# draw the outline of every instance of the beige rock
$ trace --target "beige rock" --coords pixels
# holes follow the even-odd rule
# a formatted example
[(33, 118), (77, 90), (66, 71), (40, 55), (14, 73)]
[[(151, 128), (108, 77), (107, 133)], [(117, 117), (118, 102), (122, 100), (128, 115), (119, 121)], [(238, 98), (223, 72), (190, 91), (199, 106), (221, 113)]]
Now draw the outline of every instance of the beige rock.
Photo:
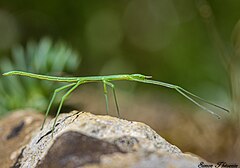
[[(103, 155), (101, 158), (100, 163), (96, 164), (88, 164), (84, 165), (84, 168), (121, 168), (125, 167), (138, 168), (193, 168), (198, 167), (198, 165), (204, 160), (201, 160), (197, 157), (192, 156), (187, 154), (183, 154), (183, 153), (179, 155), (171, 154), (167, 152), (145, 152), (141, 151), (141, 152), (128, 153), (126, 154), (116, 153), (112, 155)], [(204, 161), (205, 164), (209, 164), (208, 163)]]
[(189, 167), (196, 166), (202, 161), (200, 158), (182, 153), (176, 146), (172, 145), (160, 136), (148, 126), (142, 123), (129, 121), (109, 116), (98, 116), (90, 113), (73, 111), (73, 112), (66, 114), (61, 114), (58, 119), (56, 127), (52, 138), (51, 131), (53, 120), (46, 125), (45, 128), (32, 138), (31, 142), (25, 147), (21, 155), (15, 165), (22, 167), (78, 167), (82, 166), (87, 167), (169, 167)]
[(22, 110), (14, 112), (0, 120), (0, 167), (3, 168), (8, 168), (15, 163), (25, 145), (30, 141), (34, 132), (41, 125), (44, 116), (35, 111), (30, 109), (27, 110)]

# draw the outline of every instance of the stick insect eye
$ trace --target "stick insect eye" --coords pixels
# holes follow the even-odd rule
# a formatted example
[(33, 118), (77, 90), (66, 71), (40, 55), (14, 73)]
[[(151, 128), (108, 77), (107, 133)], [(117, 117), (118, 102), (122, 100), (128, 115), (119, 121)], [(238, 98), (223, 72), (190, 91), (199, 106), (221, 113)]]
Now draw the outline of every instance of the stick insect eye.
[(136, 79), (147, 79), (153, 77), (151, 76), (147, 76), (140, 74), (133, 74), (132, 77)]

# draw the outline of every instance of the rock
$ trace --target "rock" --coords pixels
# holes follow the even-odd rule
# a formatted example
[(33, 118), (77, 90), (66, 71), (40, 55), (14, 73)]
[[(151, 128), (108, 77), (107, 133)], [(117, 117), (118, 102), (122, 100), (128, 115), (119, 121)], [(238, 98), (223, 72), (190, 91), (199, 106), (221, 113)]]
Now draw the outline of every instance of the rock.
[(40, 114), (33, 110), (29, 109), (27, 110), (22, 110), (14, 112), (0, 120), (0, 151), (0, 162), (1, 168), (8, 167), (16, 162), (17, 158), (20, 157), (20, 154), (24, 147), (31, 139), (33, 134), (34, 134), (41, 124), (44, 117)]
[[(78, 132), (72, 131), (68, 131), (59, 136), (55, 141), (55, 142), (51, 147), (42, 161), (39, 163), (38, 167), (73, 167), (82, 166), (87, 163), (96, 163), (100, 162), (100, 157), (103, 155), (112, 154), (117, 152), (124, 153), (118, 147), (118, 146), (99, 139), (88, 136), (85, 135)], [(66, 158), (67, 155), (67, 160)]]
[(57, 124), (52, 137), (51, 128), (52, 130), (53, 119), (48, 123), (43, 130), (38, 132), (25, 147), (22, 147), (22, 151), (20, 155), (18, 155), (18, 159), (12, 167), (40, 167), (65, 167), (69, 168), (74, 167), (82, 167), (95, 168), (99, 167), (103, 168), (126, 167), (180, 167), (196, 167), (201, 161), (205, 161), (197, 157), (187, 154), (182, 153), (176, 146), (172, 145), (160, 136), (148, 126), (142, 123), (129, 121), (109, 116), (98, 116), (90, 113), (73, 111), (73, 112), (66, 114), (61, 114), (58, 119)]
[[(138, 152), (123, 154), (116, 153), (112, 155), (105, 155), (101, 157), (101, 162), (97, 164), (89, 164), (84, 166), (84, 168), (121, 168), (125, 167), (138, 168), (193, 168), (197, 168), (201, 161), (196, 157), (190, 156), (192, 155), (182, 154), (178, 155), (167, 153), (169, 152), (146, 152), (140, 151), (142, 152)], [(206, 163), (208, 162), (203, 162)]]

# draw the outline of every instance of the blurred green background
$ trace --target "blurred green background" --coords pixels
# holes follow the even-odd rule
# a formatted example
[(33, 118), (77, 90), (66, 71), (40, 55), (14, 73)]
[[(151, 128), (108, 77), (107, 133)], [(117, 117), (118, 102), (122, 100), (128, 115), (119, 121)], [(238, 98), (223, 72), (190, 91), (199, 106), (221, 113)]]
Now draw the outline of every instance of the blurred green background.
[[(18, 1), (0, 0), (0, 49), (1, 71), (12, 70), (8, 67), (18, 68), (19, 61), (15, 58), (21, 53), (21, 60), (25, 59), (26, 67), (18, 69), (32, 71), (39, 73), (55, 75), (78, 76), (130, 73), (141, 73), (147, 75), (152, 75), (154, 79), (179, 85), (202, 97), (229, 108), (233, 107), (231, 100), (234, 96), (234, 90), (239, 83), (235, 84), (232, 83), (239, 73), (234, 68), (239, 66), (236, 52), (238, 47), (238, 27), (234, 37), (232, 33), (240, 17), (240, 1), (236, 0), (221, 1), (217, 0), (206, 1), (202, 0), (124, 0), (120, 1), (106, 0), (99, 1), (95, 0), (82, 1), (64, 0), (32, 1), (26, 0)], [(162, 101), (172, 107), (173, 111), (178, 111), (179, 106), (174, 107), (174, 103), (186, 107), (191, 104), (180, 96), (169, 90), (142, 84), (135, 84), (124, 82), (116, 83), (117, 91), (142, 97), (147, 94), (160, 96)], [(37, 101), (43, 100), (39, 93), (44, 92), (46, 101), (33, 107), (38, 107), (42, 112), (46, 107), (51, 93), (56, 86), (44, 82), (39, 92)], [(59, 65), (64, 55), (58, 57), (55, 53), (66, 46), (63, 52), (74, 53), (65, 60), (64, 65)], [(3, 107), (6, 103), (5, 99), (10, 89), (3, 86), (2, 93), (6, 96), (1, 96), (1, 103)], [(54, 48), (50, 56), (46, 56), (47, 50), (41, 49), (41, 45)], [(13, 110), (21, 107), (25, 103), (18, 103), (22, 105), (8, 105), (5, 110)], [(41, 66), (50, 65), (44, 70), (36, 67), (41, 61)], [(33, 60), (26, 58), (29, 53), (35, 53)], [(12, 65), (5, 68), (6, 60), (12, 61)], [(33, 69), (27, 67), (35, 59)], [(89, 96), (90, 105), (96, 103)], [(128, 98), (120, 95), (120, 102)], [(146, 96), (146, 102), (150, 102), (151, 96)], [(235, 94), (235, 101), (239, 98), (239, 94)], [(235, 119), (238, 114), (235, 106)], [(11, 85), (10, 80), (4, 83)], [(1, 77), (2, 84), (6, 80)], [(40, 87), (39, 83), (35, 83), (36, 87)], [(27, 104), (33, 104), (31, 99)], [(90, 107), (82, 110), (92, 110)], [(132, 113), (129, 108), (126, 113)], [(188, 111), (192, 113), (196, 108)], [(186, 146), (183, 150), (190, 150)], [(160, 115), (169, 115), (167, 112)], [(47, 59), (42, 62), (40, 58)], [(160, 122), (162, 116), (157, 118)], [(57, 69), (58, 65), (63, 68)], [(137, 118), (132, 115), (131, 119)], [(52, 61), (47, 61), (50, 57)], [(68, 59), (73, 61), (69, 63)], [(90, 92), (94, 96), (94, 92)]]
[[(74, 74), (82, 76), (104, 74), (127, 73), (140, 73), (151, 75), (156, 79), (180, 85), (192, 90), (202, 96), (221, 103), (227, 104), (229, 94), (228, 87), (228, 78), (222, 62), (212, 43), (202, 18), (199, 14), (196, 1), (188, 0), (181, 1), (155, 0), (148, 1), (144, 0), (121, 1), (117, 2), (108, 0), (104, 1), (53, 1), (7, 1), (1, 0), (0, 5), (0, 46), (1, 58), (9, 54), (9, 50), (17, 43), (24, 44), (30, 39), (38, 40), (44, 36), (48, 36), (56, 40), (60, 39), (65, 41), (81, 54), (82, 61), (80, 66)], [(225, 2), (217, 1), (211, 1), (215, 17), (217, 18), (217, 25), (223, 38), (229, 43), (232, 30), (239, 18), (238, 1), (229, 1)]]

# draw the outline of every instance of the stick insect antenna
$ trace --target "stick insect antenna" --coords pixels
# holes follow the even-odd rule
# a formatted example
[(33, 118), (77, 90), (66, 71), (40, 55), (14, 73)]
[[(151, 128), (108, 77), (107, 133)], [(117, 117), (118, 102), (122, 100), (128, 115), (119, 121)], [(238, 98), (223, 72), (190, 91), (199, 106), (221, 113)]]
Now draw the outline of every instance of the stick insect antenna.
[(225, 108), (208, 101), (195, 95), (196, 94), (191, 93), (188, 91), (176, 85), (174, 85), (163, 82), (147, 79), (142, 80), (134, 79), (133, 80), (138, 82), (147, 83), (151, 84), (158, 85), (172, 89), (176, 90), (176, 91), (189, 100), (202, 109), (205, 110), (214, 115), (218, 117), (216, 118), (220, 118), (220, 116), (211, 110), (207, 108), (200, 104), (192, 98), (189, 96), (191, 96), (203, 102), (213, 106), (222, 110), (226, 112), (229, 112), (229, 110)]

